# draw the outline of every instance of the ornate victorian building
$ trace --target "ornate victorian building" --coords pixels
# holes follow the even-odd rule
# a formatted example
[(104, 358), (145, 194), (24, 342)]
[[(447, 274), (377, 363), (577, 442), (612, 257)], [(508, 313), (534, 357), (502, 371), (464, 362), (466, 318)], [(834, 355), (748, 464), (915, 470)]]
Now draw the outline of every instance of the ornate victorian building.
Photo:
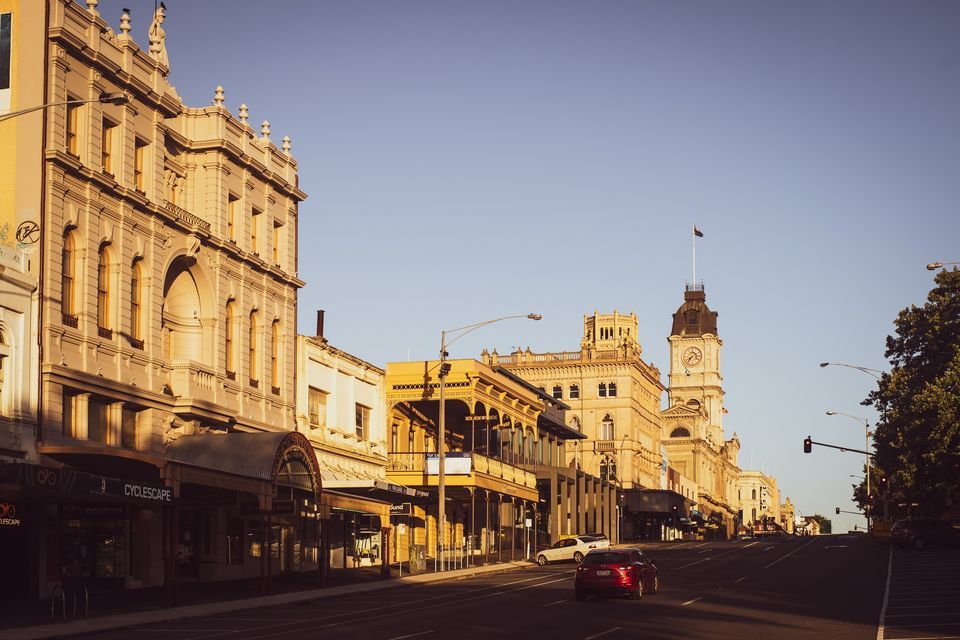
[(20, 465), (14, 474), (32, 506), (30, 519), (40, 537), (39, 572), (31, 575), (32, 590), (43, 596), (58, 580), (77, 578), (120, 589), (166, 583), (172, 598), (178, 578), (221, 579), (316, 567), (317, 523), (303, 518), (315, 513), (320, 479), (311, 445), (296, 432), (294, 374), (297, 277), (296, 236), (298, 205), (306, 196), (297, 186), (297, 168), (287, 137), (276, 147), (267, 121), (255, 131), (243, 105), (234, 117), (219, 86), (209, 107), (186, 107), (170, 82), (161, 4), (149, 26), (146, 50), (133, 41), (131, 15), (124, 10), (116, 33), (88, 1), (86, 10), (72, 0), (20, 3), (14, 13), (15, 53), (25, 94), (13, 93), (15, 107), (45, 104), (17, 131), (16, 150), (36, 160), (17, 167), (14, 215), (38, 223), (41, 235), (30, 264), (40, 283), (39, 330), (40, 363), (38, 465)]
[(738, 460), (740, 443), (735, 433), (729, 440), (725, 438), (723, 428), (723, 392), (720, 357), (723, 344), (717, 333), (717, 314), (707, 307), (703, 286), (687, 286), (684, 302), (673, 316), (672, 330), (668, 340), (670, 348), (670, 367), (668, 393), (669, 407), (663, 411), (663, 445), (671, 466), (697, 484), (697, 512), (694, 516), (706, 534), (711, 530), (722, 536), (731, 536), (735, 531), (739, 508), (736, 491), (739, 473)]

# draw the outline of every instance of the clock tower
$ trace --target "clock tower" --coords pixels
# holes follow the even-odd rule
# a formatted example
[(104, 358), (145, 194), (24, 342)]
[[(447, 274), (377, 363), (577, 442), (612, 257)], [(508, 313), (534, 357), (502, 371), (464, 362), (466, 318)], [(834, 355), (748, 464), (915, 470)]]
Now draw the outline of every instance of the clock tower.
[(707, 307), (705, 292), (702, 285), (687, 285), (684, 297), (684, 302), (673, 316), (673, 325), (668, 341), (670, 345), (670, 362), (668, 395), (670, 408), (681, 406), (699, 412), (701, 418), (697, 422), (697, 433), (690, 436), (706, 439), (714, 447), (718, 449), (725, 443), (722, 423), (723, 399), (722, 376), (720, 372), (720, 353), (723, 344), (717, 334), (717, 314)]

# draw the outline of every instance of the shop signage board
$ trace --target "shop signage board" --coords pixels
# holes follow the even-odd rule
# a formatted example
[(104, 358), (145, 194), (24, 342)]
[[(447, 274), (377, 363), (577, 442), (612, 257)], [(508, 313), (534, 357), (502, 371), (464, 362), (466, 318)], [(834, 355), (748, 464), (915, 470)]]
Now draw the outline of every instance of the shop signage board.
[(412, 514), (412, 504), (408, 502), (397, 504), (391, 504), (390, 509), (390, 516), (408, 516)]
[[(444, 454), (444, 475), (470, 475), (472, 471), (472, 457), (470, 453), (466, 452), (453, 452)], [(426, 475), (439, 475), (439, 454), (429, 452), (426, 456)]]
[(16, 528), (22, 526), (22, 520), (17, 513), (17, 507), (14, 503), (0, 502), (0, 527), (12, 527)]

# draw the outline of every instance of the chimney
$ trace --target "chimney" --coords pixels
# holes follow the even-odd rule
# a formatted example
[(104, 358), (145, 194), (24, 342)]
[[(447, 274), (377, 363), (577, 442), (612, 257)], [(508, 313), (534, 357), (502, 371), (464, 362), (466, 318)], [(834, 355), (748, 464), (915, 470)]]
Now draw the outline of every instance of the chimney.
[(320, 309), (321, 310), (317, 310), (317, 317), (316, 338), (324, 338), (324, 310)]

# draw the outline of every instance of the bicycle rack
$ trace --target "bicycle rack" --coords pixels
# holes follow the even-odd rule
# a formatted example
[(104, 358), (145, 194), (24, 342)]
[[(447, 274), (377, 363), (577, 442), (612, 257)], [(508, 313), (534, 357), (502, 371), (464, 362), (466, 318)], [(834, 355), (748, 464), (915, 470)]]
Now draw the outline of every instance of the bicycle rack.
[(54, 587), (51, 594), (51, 601), (50, 605), (51, 619), (55, 619), (56, 605), (59, 599), (61, 607), (61, 619), (65, 621), (66, 619), (65, 594), (64, 590), (61, 584), (57, 583)]
[(88, 617), (89, 611), (89, 592), (87, 587), (85, 584), (81, 584), (78, 589), (73, 592), (73, 614), (76, 618), (78, 614), (77, 605), (77, 597), (82, 594), (83, 616), (84, 618)]

